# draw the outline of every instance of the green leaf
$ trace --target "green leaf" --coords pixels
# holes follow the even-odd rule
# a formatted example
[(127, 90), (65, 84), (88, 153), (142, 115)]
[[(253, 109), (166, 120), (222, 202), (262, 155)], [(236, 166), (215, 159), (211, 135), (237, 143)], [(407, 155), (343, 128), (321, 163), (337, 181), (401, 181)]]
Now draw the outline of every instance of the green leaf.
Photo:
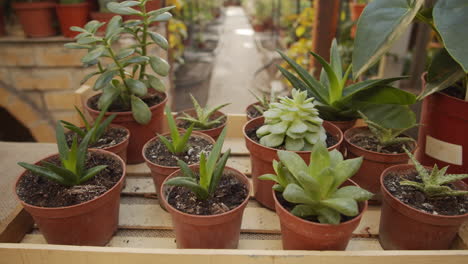
[(334, 170), (330, 168), (326, 168), (321, 171), (321, 172), (316, 178), (320, 186), (320, 197), (323, 199), (327, 197), (333, 187), (334, 181)]
[(344, 160), (337, 164), (334, 169), (335, 173), (335, 180), (332, 189), (338, 188), (340, 186), (348, 179), (355, 175), (361, 166), (363, 160), (362, 156), (357, 158)]
[(118, 60), (125, 58), (134, 54), (135, 52), (135, 48), (126, 48), (128, 49), (124, 49), (119, 52), (116, 56)]
[(165, 92), (165, 86), (163, 82), (158, 78), (152, 75), (146, 75), (150, 86), (157, 91), (164, 92)]
[(40, 166), (30, 164), (22, 162), (18, 162), (18, 165), (38, 175), (46, 178), (50, 180), (66, 186), (71, 186), (70, 184), (61, 177), (55, 173)]
[(341, 217), (340, 213), (330, 208), (324, 207), (321, 208), (317, 210), (317, 211), (319, 215), (318, 220), (319, 218), (320, 223), (325, 224), (332, 224), (336, 225), (340, 223), (341, 219)]
[(336, 39), (333, 39), (331, 48), (330, 53), (330, 64), (334, 72), (340, 81), (343, 76), (343, 68), (341, 58)]
[(355, 200), (348, 198), (333, 198), (329, 199), (323, 200), (320, 203), (335, 210), (344, 215), (349, 216), (356, 216), (359, 212), (357, 203)]
[(108, 85), (114, 77), (115, 76), (119, 73), (118, 72), (117, 70), (113, 71), (107, 71), (100, 75), (98, 79), (96, 81), (94, 85), (93, 90), (98, 90), (102, 89)]
[(368, 90), (373, 89), (379, 89), (383, 86), (385, 86), (396, 81), (397, 81), (408, 78), (405, 76), (401, 76), (403, 77), (398, 77), (382, 79), (368, 80), (356, 83), (349, 86), (344, 89), (342, 101), (346, 102), (346, 100), (350, 100), (351, 98), (359, 93), (364, 92), (368, 93)]
[(171, 10), (177, 6), (171, 5), (173, 6), (169, 6), (156, 10), (151, 11), (147, 14), (150, 16), (156, 16), (156, 17), (162, 14)]
[(260, 144), (269, 147), (277, 147), (281, 145), (284, 141), (284, 134), (269, 134), (271, 135), (264, 136), (260, 138)]
[(76, 26), (71, 26), (73, 27), (70, 27), (71, 32), (72, 31), (85, 33), (88, 32), (84, 29), (80, 27)]
[(332, 103), (340, 99), (342, 95), (342, 88), (340, 85), (339, 77), (336, 74), (330, 64), (329, 64), (319, 55), (313, 52), (310, 52), (319, 62), (320, 63), (327, 74), (327, 76), (329, 83), (329, 102)]
[(96, 166), (87, 170), (84, 174), (84, 176), (80, 179), (79, 184), (80, 184), (84, 183), (92, 178), (100, 172), (106, 168), (107, 168), (107, 165), (100, 165)]
[(145, 125), (149, 123), (151, 119), (152, 114), (147, 104), (137, 96), (131, 95), (131, 103), (132, 113), (135, 120), (140, 124)]
[(335, 149), (329, 152), (330, 162), (330, 167), (334, 168), (337, 165), (344, 160), (343, 155), (341, 152)]
[(165, 136), (159, 135), (158, 136), (160, 140), (166, 147), (171, 153), (175, 153), (176, 152), (173, 141), (172, 142), (168, 140)]
[(77, 175), (76, 175), (71, 171), (61, 167), (49, 162), (43, 161), (40, 163), (47, 169), (51, 171), (61, 177), (64, 181), (71, 185), (73, 185), (77, 184), (79, 180)]
[(210, 183), (209, 192), (210, 194), (214, 194), (216, 190), (223, 175), (225, 166), (232, 150), (228, 149), (219, 160), (217, 163), (213, 173), (213, 176)]
[(88, 81), (89, 79), (98, 74), (100, 74), (100, 72), (93, 72), (88, 74), (80, 81), (80, 85), (82, 85)]
[(206, 173), (208, 177), (207, 176), (206, 182), (207, 186), (209, 186), (212, 180), (211, 178), (213, 177), (213, 173), (215, 169), (217, 161), (220, 156), (225, 137), (227, 132), (227, 128), (224, 128), (217, 140), (214, 146), (207, 159), (206, 166)]
[(156, 16), (154, 15), (152, 16), (148, 19), (149, 23), (157, 22), (161, 22), (170, 20), (172, 18), (172, 14), (168, 12), (166, 12)]
[(196, 179), (196, 177), (195, 175), (188, 165), (184, 161), (180, 160), (178, 160), (178, 164), (185, 177), (190, 177), (188, 178)]
[[(82, 121), (85, 125), (86, 130), (90, 130), (90, 126), (91, 127), (89, 123), (86, 119), (86, 118), (79, 108), (75, 106), (74, 107), (75, 109), (79, 115)], [(63, 121), (62, 122), (63, 124)]]
[(100, 97), (98, 103), (98, 107), (99, 109), (103, 109), (104, 106), (109, 105), (119, 96), (120, 92), (120, 90), (113, 85), (111, 84), (109, 84), (104, 87), (103, 92)]
[(303, 188), (296, 184), (288, 184), (283, 193), (283, 197), (289, 202), (299, 204), (306, 204), (313, 205), (317, 203), (314, 199), (309, 196)]
[(137, 64), (141, 64), (149, 61), (149, 58), (145, 56), (133, 56), (133, 57), (126, 59), (122, 62), (123, 64), (123, 65), (127, 66), (133, 63)]
[(357, 25), (357, 30), (354, 45), (354, 49), (352, 62), (353, 66), (353, 76), (355, 79), (361, 75), (378, 61), (392, 46), (395, 41), (405, 32), (416, 16), (418, 12), (424, 4), (424, 0), (372, 0), (366, 7), (361, 15)]
[(175, 146), (175, 152), (177, 153), (181, 153), (185, 151), (188, 147), (188, 142), (191, 136), (193, 129), (194, 125), (192, 124), (185, 132), (183, 136), (181, 138), (179, 135), (180, 139)]
[(416, 117), (415, 113), (411, 110), (409, 106), (401, 105), (370, 105), (361, 108), (361, 112), (362, 112), (372, 121), (386, 128), (395, 129), (404, 129), (412, 127), (416, 124)]
[(268, 180), (273, 181), (277, 183), (280, 183), (280, 181), (277, 176), (278, 175), (272, 174), (266, 174), (259, 176), (258, 179), (263, 180)]
[(309, 205), (296, 205), (291, 212), (294, 215), (301, 218), (305, 218), (309, 216), (316, 215), (318, 214), (314, 207)]
[(89, 22), (85, 25), (84, 30), (85, 28), (85, 30), (90, 32), (95, 33), (99, 27), (101, 27), (104, 23), (105, 25), (105, 23), (97, 21), (98, 20), (93, 20)]
[(117, 33), (121, 26), (122, 21), (122, 17), (120, 16), (113, 16), (109, 22), (108, 22), (106, 30), (105, 38), (108, 39)]
[(93, 136), (95, 129), (93, 126), (87, 133), (80, 143), (76, 152), (76, 174), (81, 178), (83, 174), (85, 169), (85, 164), (88, 151), (88, 146), (92, 136)]
[(62, 161), (68, 159), (68, 155), (69, 149), (65, 136), (64, 130), (60, 122), (57, 122), (56, 127), (56, 131), (55, 129), (56, 135), (56, 140), (60, 158)]
[(411, 105), (416, 103), (416, 96), (413, 94), (400, 89), (389, 86), (385, 86), (377, 89), (371, 89), (359, 94), (355, 95), (351, 101), (354, 107), (355, 108), (359, 108), (355, 106), (361, 102), (366, 104), (370, 103), (371, 104), (383, 104), (406, 105)]
[[(119, 4), (122, 6), (127, 7), (131, 7), (135, 6), (140, 5), (140, 1), (124, 1)], [(148, 2), (150, 1), (152, 0), (148, 0)]]
[(308, 171), (311, 176), (317, 179), (319, 178), (317, 178), (324, 169), (330, 166), (330, 157), (327, 149), (324, 143), (322, 142), (318, 142), (320, 143), (315, 144), (312, 150), (312, 152), (310, 158), (309, 167), (304, 170)]
[(153, 32), (148, 32), (151, 38), (156, 44), (162, 48), (162, 49), (167, 50), (169, 46), (168, 41), (161, 35), (157, 33)]
[(150, 59), (150, 64), (152, 68), (154, 71), (155, 72), (161, 76), (167, 76), (169, 72), (170, 66), (164, 59), (157, 57), (151, 56)]
[(112, 2), (108, 4), (107, 3), (107, 7), (111, 12), (122, 15), (140, 15), (141, 17), (142, 13), (141, 12), (130, 7), (126, 7), (126, 6), (116, 2)]
[(170, 131), (171, 137), (174, 143), (178, 141), (180, 137), (180, 132), (179, 134), (178, 128), (172, 114), (170, 109), (169, 106), (166, 105), (164, 111), (165, 109), (165, 113), (168, 124)]
[(138, 80), (132, 79), (125, 79), (125, 83), (132, 93), (137, 96), (143, 96), (147, 94), (148, 90), (145, 84), (142, 82)]
[(89, 36), (91, 37), (87, 37), (81, 38), (77, 40), (77, 44), (91, 44), (97, 42), (101, 40), (100, 38)]
[(300, 151), (304, 149), (305, 143), (304, 139), (300, 138), (296, 139), (290, 137), (286, 137), (285, 142), (285, 146), (286, 150), (293, 151)]
[(337, 190), (332, 196), (332, 198), (347, 198), (352, 199), (358, 201), (366, 201), (372, 198), (373, 194), (364, 189), (361, 188), (356, 186), (346, 186)]
[(90, 45), (82, 45), (74, 43), (68, 43), (64, 44), (65, 49), (66, 48), (73, 49), (90, 49), (93, 47)]
[(166, 181), (165, 185), (174, 186), (179, 186), (188, 188), (190, 190), (195, 193), (198, 198), (202, 199), (206, 199), (209, 195), (207, 191), (199, 185), (197, 184), (193, 178), (185, 177), (176, 177), (170, 179)]
[(91, 51), (83, 57), (81, 61), (85, 64), (97, 59), (104, 53), (105, 49), (105, 47), (103, 46), (98, 46), (93, 50)]

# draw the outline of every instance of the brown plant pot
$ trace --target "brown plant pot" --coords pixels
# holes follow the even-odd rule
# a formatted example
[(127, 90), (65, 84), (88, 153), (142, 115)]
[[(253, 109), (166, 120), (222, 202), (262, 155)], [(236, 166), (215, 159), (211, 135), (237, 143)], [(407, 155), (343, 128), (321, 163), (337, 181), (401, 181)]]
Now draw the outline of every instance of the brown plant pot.
[[(222, 214), (201, 216), (188, 214), (181, 212), (170, 205), (167, 201), (167, 197), (172, 187), (163, 184), (160, 191), (163, 195), (162, 199), (164, 206), (172, 216), (172, 220), (175, 231), (177, 248), (194, 248), (217, 249), (234, 249), (238, 247), (241, 224), (244, 210), (249, 200), (249, 195), (246, 198), (242, 204), (232, 210)], [(225, 167), (225, 171), (229, 171), (246, 186), (249, 194), (251, 187), (250, 187), (248, 178), (243, 174), (234, 168)], [(169, 176), (166, 180), (180, 175), (180, 169)], [(190, 166), (192, 170), (197, 170), (199, 165)]]
[(255, 32), (265, 32), (266, 30), (265, 25), (263, 24), (253, 24), (252, 26)]
[[(267, 208), (274, 210), (275, 208), (275, 204), (271, 190), (274, 184), (274, 181), (260, 180), (257, 178), (264, 174), (274, 173), (272, 162), (279, 159), (277, 155), (277, 149), (266, 147), (250, 139), (246, 132), (259, 127), (264, 123), (264, 117), (258, 117), (246, 123), (243, 128), (243, 132), (246, 143), (246, 146), (250, 153), (251, 166), (254, 191), (254, 195), (257, 201)], [(328, 148), (328, 150), (339, 149), (340, 146), (343, 140), (343, 134), (339, 128), (328, 122), (324, 121), (323, 125), (326, 131), (338, 140), (338, 143), (333, 146)], [(310, 151), (298, 151), (294, 153), (298, 153), (304, 161), (309, 162), (311, 153)]]
[(58, 33), (54, 27), (55, 14), (54, 9), (57, 3), (51, 2), (14, 2), (12, 6), (22, 26), (26, 36), (34, 38), (54, 36)]
[(0, 6), (0, 36), (5, 36), (6, 34), (5, 19), (5, 15), (3, 6)]
[(355, 120), (343, 121), (327, 121), (333, 124), (339, 128), (343, 133), (347, 131), (349, 129), (355, 126), (357, 119), (353, 119)]
[[(400, 164), (408, 164), (409, 158), (406, 153), (394, 154), (385, 154), (367, 150), (351, 143), (351, 138), (357, 134), (369, 131), (368, 127), (356, 127), (348, 130), (344, 133), (344, 139), (347, 152), (346, 158), (351, 159), (349, 158), (363, 157), (363, 161), (361, 166), (357, 173), (352, 178), (359, 186), (375, 194), (371, 202), (380, 203), (382, 199), (380, 184), (380, 176), (385, 169), (392, 166)], [(416, 149), (416, 142), (411, 152), (413, 153)]]
[(251, 110), (252, 111), (257, 110), (254, 107), (254, 105), (261, 105), (261, 103), (260, 102), (256, 102), (251, 104), (246, 107), (246, 115), (247, 121), (249, 121), (257, 117), (253, 117), (249, 114)]
[(88, 22), (89, 10), (89, 4), (86, 2), (82, 3), (76, 4), (57, 4), (56, 9), (57, 15), (60, 23), (60, 27), (63, 35), (66, 37), (72, 38), (79, 34), (80, 32), (70, 30), (70, 27), (74, 26), (83, 27)]
[(100, 22), (104, 22), (107, 24), (105, 24), (98, 29), (98, 32), (103, 33), (106, 31), (107, 25), (112, 18), (118, 14), (111, 13), (97, 12), (92, 12), (91, 11), (90, 16), (92, 20), (96, 20)]
[[(163, 126), (165, 119), (164, 112), (164, 107), (168, 99), (167, 95), (164, 93), (159, 93), (165, 97), (162, 102), (149, 108), (152, 114), (152, 118), (148, 124), (144, 125), (137, 123), (133, 116), (131, 111), (125, 112), (109, 112), (105, 114), (105, 118), (113, 114), (117, 114), (117, 117), (113, 120), (112, 124), (120, 125), (126, 128), (130, 131), (130, 138), (127, 151), (127, 164), (136, 164), (144, 162), (144, 159), (142, 155), (142, 149), (146, 142), (157, 134), (163, 132)], [(85, 107), (94, 120), (98, 117), (100, 111), (94, 110), (86, 102)]]
[[(386, 189), (383, 183), (385, 178), (389, 173), (396, 172), (400, 172), (415, 171), (414, 165), (396, 165), (385, 170), (382, 174), (380, 179), (383, 198), (379, 230), (379, 241), (382, 247), (387, 250), (442, 250), (449, 249), (456, 236), (461, 225), (468, 220), (468, 213), (462, 215), (454, 216), (435, 215), (424, 212), (407, 205), (396, 198)], [(461, 181), (456, 183), (460, 189), (468, 190), (468, 186)], [(431, 169), (429, 166), (425, 168)]]
[[(220, 118), (218, 117), (224, 116), (226, 117), (226, 121), (221, 125), (217, 127), (211, 129), (201, 130), (197, 130), (195, 131), (203, 133), (211, 137), (216, 141), (223, 130), (227, 123), (227, 116), (223, 113), (221, 111), (217, 111), (212, 115), (213, 119)], [(181, 111), (177, 116), (178, 117), (184, 116), (182, 114), (182, 113), (186, 113), (191, 116), (196, 118), (196, 110), (193, 108)]]
[[(24, 202), (16, 195), (19, 200), (26, 211), (31, 214), (35, 222), (48, 243), (51, 244), (74, 245), (105, 246), (111, 238), (113, 234), (117, 229), (120, 203), (120, 195), (126, 170), (125, 164), (121, 158), (115, 154), (103, 150), (93, 149), (91, 152), (103, 153), (113, 157), (121, 163), (123, 169), (121, 178), (113, 187), (103, 194), (89, 201), (73, 206), (51, 208), (49, 207), (40, 207), (31, 205)], [(20, 179), (26, 173), (24, 172), (18, 178), (15, 185), (15, 195), (16, 193), (16, 187)], [(35, 163), (37, 165), (42, 161), (58, 155), (54, 154)]]
[[(284, 250), (345, 250), (352, 236), (353, 231), (357, 228), (361, 220), (362, 216), (367, 209), (367, 201), (359, 203), (360, 214), (352, 219), (337, 225), (324, 224), (308, 221), (293, 215), (280, 204), (275, 194), (275, 190), (272, 190), (272, 195), (274, 199), (276, 211), (280, 220), (282, 240)], [(357, 184), (350, 180), (349, 180), (343, 184), (344, 186), (353, 185), (358, 186)]]
[[(162, 208), (165, 209), (163, 205), (162, 200), (160, 194), (160, 189), (165, 179), (170, 175), (176, 171), (179, 170), (179, 166), (165, 166), (157, 164), (151, 161), (147, 158), (145, 154), (146, 150), (152, 142), (159, 141), (159, 137), (154, 137), (145, 144), (142, 150), (142, 154), (148, 167), (149, 167), (155, 186), (159, 203)], [(215, 143), (214, 139), (207, 135), (199, 132), (193, 131), (191, 136), (202, 138), (208, 141), (214, 145)], [(161, 135), (164, 136), (170, 135), (170, 133), (166, 133)]]

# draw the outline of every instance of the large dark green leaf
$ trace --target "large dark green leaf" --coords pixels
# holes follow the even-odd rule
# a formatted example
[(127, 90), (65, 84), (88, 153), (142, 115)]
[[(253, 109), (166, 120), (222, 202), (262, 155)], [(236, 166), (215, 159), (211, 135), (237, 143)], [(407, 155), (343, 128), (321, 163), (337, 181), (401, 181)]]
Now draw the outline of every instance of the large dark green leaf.
[(413, 111), (408, 106), (400, 105), (369, 105), (361, 109), (361, 112), (371, 120), (386, 128), (397, 129), (409, 128), (414, 126), (416, 122), (416, 117)]
[(169, 72), (170, 68), (170, 66), (168, 63), (168, 62), (161, 58), (152, 56), (150, 58), (150, 64), (152, 68), (154, 71), (155, 72), (161, 76), (167, 76)]
[(152, 114), (149, 108), (145, 102), (138, 97), (131, 95), (131, 101), (132, 113), (134, 118), (138, 123), (143, 125), (148, 124), (151, 119)]
[(376, 63), (391, 47), (394, 42), (405, 32), (423, 5), (425, 0), (373, 0), (367, 6), (362, 13), (358, 22), (353, 55), (353, 76), (355, 79)]
[(310, 52), (319, 62), (322, 66), (327, 75), (327, 79), (329, 86), (328, 84), (329, 102), (331, 103), (340, 99), (342, 95), (342, 88), (340, 85), (340, 81), (341, 77), (342, 76), (338, 77), (331, 65), (325, 61), (326, 60), (319, 55), (313, 52)]
[(358, 108), (357, 105), (360, 101), (361, 102), (376, 104), (386, 104), (409, 105), (416, 103), (416, 95), (394, 87), (388, 86), (383, 86), (377, 89), (373, 89), (360, 93), (359, 93), (352, 98), (352, 105), (354, 108)]
[(138, 80), (132, 79), (127, 79), (126, 78), (125, 83), (132, 93), (138, 96), (142, 96), (146, 95), (148, 90), (145, 84), (142, 82)]
[(350, 99), (351, 99), (351, 97), (360, 92), (373, 88), (378, 88), (382, 86), (385, 86), (393, 82), (407, 78), (406, 76), (402, 76), (404, 77), (399, 77), (382, 79), (368, 80), (356, 83), (349, 86), (344, 89), (342, 101), (346, 101)]

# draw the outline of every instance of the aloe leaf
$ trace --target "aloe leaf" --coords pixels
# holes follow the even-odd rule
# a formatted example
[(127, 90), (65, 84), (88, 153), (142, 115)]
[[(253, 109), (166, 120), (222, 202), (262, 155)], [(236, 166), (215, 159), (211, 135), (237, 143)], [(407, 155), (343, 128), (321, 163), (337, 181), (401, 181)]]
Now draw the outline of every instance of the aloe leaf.
[(170, 179), (166, 181), (165, 185), (174, 186), (178, 186), (185, 187), (194, 192), (199, 199), (206, 199), (209, 195), (207, 191), (201, 186), (197, 184), (193, 178), (185, 177), (176, 177)]
[(203, 151), (200, 155), (199, 170), (199, 178), (200, 176), (199, 182), (202, 187), (208, 191), (211, 178), (211, 175), (208, 175), (207, 171), (206, 156), (204, 152)]
[(84, 176), (79, 180), (79, 184), (80, 184), (84, 183), (92, 178), (100, 172), (106, 168), (107, 168), (107, 165), (100, 165), (96, 166), (85, 171)]
[(184, 161), (180, 160), (177, 162), (179, 166), (179, 167), (183, 173), (185, 177), (188, 177), (196, 180), (196, 177), (194, 173), (190, 168)]
[(218, 159), (220, 156), (225, 137), (227, 132), (227, 128), (224, 128), (217, 140), (217, 141), (214, 146), (207, 159), (206, 167), (208, 176), (207, 183), (208, 185), (211, 181), (211, 178), (215, 169), (216, 163)]
[(71, 184), (55, 173), (40, 166), (30, 164), (22, 162), (18, 162), (18, 165), (36, 174), (63, 185), (70, 186), (74, 185), (72, 184)]
[(293, 74), (289, 72), (285, 69), (282, 67), (278, 65), (277, 67), (285, 78), (290, 82), (292, 86), (302, 91), (306, 91), (307, 92), (309, 97), (313, 97), (317, 99), (319, 102), (324, 103), (324, 104), (329, 102), (324, 98), (328, 98), (328, 94), (326, 97), (322, 97), (316, 88), (312, 86), (309, 86), (302, 81)]
[(51, 171), (59, 176), (66, 182), (70, 184), (77, 184), (79, 180), (78, 176), (76, 175), (71, 171), (61, 167), (49, 162), (43, 161), (41, 163), (42, 167), (43, 166), (47, 169)]
[(223, 155), (217, 163), (213, 173), (213, 176), (210, 183), (209, 192), (210, 194), (214, 194), (223, 175), (224, 169), (228, 159), (230, 155), (231, 150), (229, 148)]
[(85, 137), (82, 140), (78, 147), (76, 154), (76, 174), (80, 177), (82, 177), (83, 173), (84, 173), (85, 167), (86, 158), (88, 150), (88, 146), (92, 136), (95, 130), (94, 126), (91, 130), (89, 130)]
[(158, 136), (160, 140), (166, 147), (171, 153), (175, 153), (176, 151), (174, 147), (173, 142), (170, 141), (165, 137), (161, 135), (158, 135)]
[(56, 129), (56, 137), (57, 145), (59, 153), (60, 158), (62, 161), (68, 159), (68, 155), (69, 149), (65, 136), (64, 130), (60, 122), (57, 122)]
[(354, 108), (358, 109), (358, 105), (361, 103), (369, 104), (381, 104), (404, 105), (411, 105), (416, 103), (416, 95), (394, 87), (388, 86), (383, 86), (376, 89), (371, 89), (364, 91), (366, 92), (356, 94), (351, 100), (351, 104), (352, 104)]
[(180, 153), (185, 151), (186, 150), (188, 146), (188, 142), (191, 136), (194, 125), (192, 124), (185, 132), (183, 136), (178, 141), (176, 146), (175, 147), (176, 153)]
[(319, 62), (320, 63), (327, 74), (327, 76), (329, 84), (329, 102), (332, 103), (338, 100), (342, 97), (342, 88), (340, 85), (340, 81), (341, 77), (342, 76), (338, 77), (329, 63), (327, 62), (319, 55), (313, 52), (310, 52)]
[(334, 72), (340, 81), (343, 76), (343, 69), (341, 57), (338, 47), (336, 39), (333, 39), (331, 48), (330, 53), (330, 64)]
[[(96, 140), (100, 139), (103, 134), (107, 128), (117, 116), (116, 114), (113, 114), (110, 116), (100, 124), (96, 127), (95, 134), (95, 140)], [(91, 142), (90, 143), (91, 145)]]

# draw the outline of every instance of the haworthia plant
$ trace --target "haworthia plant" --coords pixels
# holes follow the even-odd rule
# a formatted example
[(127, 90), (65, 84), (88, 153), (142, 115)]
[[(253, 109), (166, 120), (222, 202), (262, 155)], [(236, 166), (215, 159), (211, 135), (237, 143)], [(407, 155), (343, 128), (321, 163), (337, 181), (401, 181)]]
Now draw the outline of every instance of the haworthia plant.
[(211, 108), (205, 107), (206, 108), (201, 107), (195, 97), (191, 93), (190, 95), (193, 105), (196, 112), (196, 116), (194, 117), (186, 113), (182, 112), (182, 116), (177, 118), (180, 120), (183, 120), (188, 122), (193, 125), (195, 130), (203, 130), (212, 128), (220, 124), (224, 116), (221, 116), (213, 120), (212, 121), (211, 117), (215, 112), (230, 104), (228, 103), (216, 106)]

